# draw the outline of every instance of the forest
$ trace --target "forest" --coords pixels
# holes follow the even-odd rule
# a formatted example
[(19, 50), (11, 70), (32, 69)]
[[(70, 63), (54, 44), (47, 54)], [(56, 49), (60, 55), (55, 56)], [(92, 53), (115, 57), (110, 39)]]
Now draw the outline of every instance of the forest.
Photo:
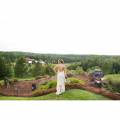
[[(21, 57), (27, 58), (26, 57), (37, 60), (41, 60), (48, 64), (56, 64), (58, 59), (63, 59), (66, 64), (72, 64), (72, 65), (71, 68), (74, 69), (75, 69), (76, 66), (78, 66), (82, 67), (84, 71), (86, 71), (92, 68), (96, 67), (100, 67), (104, 72), (104, 74), (116, 74), (120, 73), (120, 56), (110, 55), (112, 56), (108, 55), (72, 55), (68, 54), (70, 55), (65, 54), (67, 55), (59, 54), (41, 54), (37, 53), (21, 52), (0, 52), (0, 57), (4, 59), (7, 64), (12, 63), (16, 63), (17, 60)], [(71, 63), (75, 63), (73, 64)]]

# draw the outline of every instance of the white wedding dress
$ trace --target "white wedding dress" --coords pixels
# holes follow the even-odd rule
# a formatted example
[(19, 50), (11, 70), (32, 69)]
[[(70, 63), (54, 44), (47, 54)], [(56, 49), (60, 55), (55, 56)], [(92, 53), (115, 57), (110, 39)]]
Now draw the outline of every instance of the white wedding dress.
[(56, 94), (57, 95), (61, 94), (61, 93), (65, 92), (65, 83), (66, 79), (65, 81), (65, 75), (64, 71), (60, 72), (58, 70), (57, 77), (57, 81)]

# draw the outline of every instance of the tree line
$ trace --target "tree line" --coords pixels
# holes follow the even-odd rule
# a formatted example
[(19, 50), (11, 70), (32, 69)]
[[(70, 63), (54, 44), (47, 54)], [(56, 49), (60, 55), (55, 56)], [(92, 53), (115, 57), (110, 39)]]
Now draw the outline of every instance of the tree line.
[[(32, 76), (44, 75), (46, 74), (50, 75), (54, 75), (54, 72), (51, 65), (56, 64), (58, 59), (62, 59), (67, 63), (69, 64), (68, 69), (72, 69), (73, 70), (77, 69), (77, 71), (80, 69), (84, 69), (81, 71), (87, 71), (90, 69), (99, 68), (103, 70), (104, 74), (119, 74), (120, 72), (120, 56), (116, 56), (98, 55), (72, 55), (52, 54), (40, 54), (36, 53), (20, 52), (0, 52), (0, 79), (4, 77), (3, 76), (9, 77), (13, 76), (17, 77)], [(43, 65), (39, 63), (35, 63), (32, 65), (28, 64), (25, 59), (26, 57), (37, 60), (42, 60), (46, 63), (43, 67)], [(81, 68), (78, 68), (79, 67)]]

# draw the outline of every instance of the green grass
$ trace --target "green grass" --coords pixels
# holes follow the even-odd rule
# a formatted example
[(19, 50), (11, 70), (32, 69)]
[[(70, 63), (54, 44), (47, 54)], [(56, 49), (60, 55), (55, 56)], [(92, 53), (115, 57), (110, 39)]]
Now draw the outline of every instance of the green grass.
[(36, 78), (34, 77), (26, 77), (22, 78), (11, 78), (13, 79), (17, 79), (18, 81), (22, 81), (29, 80), (27, 81), (31, 80), (34, 80)]
[(83, 90), (73, 89), (74, 90), (69, 90), (62, 94), (58, 96), (57, 97), (55, 93), (52, 93), (47, 95), (36, 97), (12, 97), (4, 96), (0, 96), (0, 100), (108, 100), (110, 99), (103, 96), (93, 93)]
[(69, 81), (72, 85), (74, 83), (85, 84), (85, 82), (86, 81), (82, 80), (72, 77), (68, 78), (67, 81)]
[[(28, 81), (35, 80), (35, 77), (26, 77), (22, 78), (14, 77), (15, 78), (10, 78), (10, 80), (14, 80), (14, 79), (19, 81), (23, 81), (28, 80)], [(4, 81), (2, 80), (0, 80), (0, 83)]]
[(106, 85), (104, 87), (108, 90), (112, 92), (116, 92), (120, 93), (120, 74), (108, 74), (110, 75), (106, 75), (104, 78), (105, 82), (106, 80)]
[(0, 85), (4, 85), (4, 81), (2, 80), (0, 80)]
[(120, 74), (108, 74), (110, 75), (106, 75), (104, 78), (104, 80), (113, 82), (114, 83), (120, 83)]

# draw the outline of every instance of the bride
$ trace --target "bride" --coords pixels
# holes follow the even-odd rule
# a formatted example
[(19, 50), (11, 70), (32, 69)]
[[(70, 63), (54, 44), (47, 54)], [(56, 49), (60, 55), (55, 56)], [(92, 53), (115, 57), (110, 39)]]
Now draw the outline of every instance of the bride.
[(54, 69), (57, 74), (57, 82), (56, 91), (56, 95), (58, 95), (64, 92), (65, 92), (65, 83), (66, 79), (65, 81), (66, 74), (65, 70), (66, 72), (66, 66), (65, 68), (64, 62), (61, 58), (59, 61), (58, 59), (58, 63), (54, 68)]

